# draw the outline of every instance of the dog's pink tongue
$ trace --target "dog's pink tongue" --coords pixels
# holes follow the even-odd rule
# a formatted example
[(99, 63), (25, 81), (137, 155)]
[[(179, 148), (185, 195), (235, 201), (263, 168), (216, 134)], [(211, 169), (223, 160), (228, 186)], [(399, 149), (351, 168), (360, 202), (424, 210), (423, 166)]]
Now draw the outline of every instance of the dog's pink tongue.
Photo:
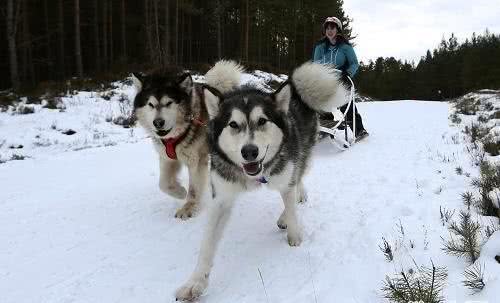
[(243, 166), (246, 172), (252, 174), (258, 173), (257, 172), (259, 168), (259, 164), (258, 162), (254, 162), (252, 163), (244, 164)]

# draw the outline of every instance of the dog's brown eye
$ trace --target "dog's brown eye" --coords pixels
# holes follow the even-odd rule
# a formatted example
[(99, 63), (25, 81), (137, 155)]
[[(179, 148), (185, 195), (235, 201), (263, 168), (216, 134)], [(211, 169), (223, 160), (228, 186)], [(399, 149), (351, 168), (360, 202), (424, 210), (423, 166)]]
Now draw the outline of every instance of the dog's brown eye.
[(168, 102), (166, 105), (166, 107), (168, 107), (174, 102)]
[(238, 124), (234, 121), (233, 121), (229, 123), (229, 126), (234, 129), (238, 129)]
[(151, 102), (149, 103), (147, 104), (152, 108), (154, 108), (154, 106)]
[(267, 120), (264, 118), (260, 118), (258, 121), (258, 126), (262, 126), (267, 123)]

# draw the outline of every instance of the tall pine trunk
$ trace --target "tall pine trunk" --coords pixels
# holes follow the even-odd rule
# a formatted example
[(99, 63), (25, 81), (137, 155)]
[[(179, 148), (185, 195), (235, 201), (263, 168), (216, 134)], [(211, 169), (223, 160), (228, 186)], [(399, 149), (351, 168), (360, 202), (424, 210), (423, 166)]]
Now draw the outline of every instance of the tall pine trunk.
[(64, 11), (63, 0), (59, 0), (58, 5), (58, 22), (59, 44), (59, 60), (60, 78), (64, 78), (66, 74), (65, 63), (65, 41), (64, 20)]
[(190, 12), (188, 20), (188, 34), (187, 38), (188, 46), (188, 61), (191, 66), (192, 63), (192, 45), (194, 40), (192, 36), (193, 35), (192, 28), (192, 15)]
[(125, 0), (122, 0), (121, 3), (121, 39), (122, 57), (125, 62), (126, 62), (127, 54), (127, 49), (126, 30), (126, 13)]
[(258, 29), (258, 40), (257, 44), (258, 56), (258, 63), (260, 64), (264, 63), (262, 61), (262, 33), (263, 23), (260, 10), (260, 7), (257, 7), (257, 11), (259, 12)]
[(108, 25), (109, 33), (109, 50), (108, 48), (109, 56), (109, 65), (112, 65), (114, 62), (114, 46), (113, 27), (113, 0), (108, 1), (109, 4), (108, 17), (109, 27)]
[(32, 48), (31, 33), (29, 24), (29, 20), (27, 0), (21, 0), (23, 7), (22, 9), (23, 13), (23, 23), (22, 30), (23, 37), (22, 42), (23, 64), (23, 73), (24, 77), (23, 77), (25, 81), (29, 81), (32, 86), (35, 82), (35, 76), (33, 60), (33, 53)]
[(162, 64), (161, 48), (160, 35), (159, 27), (158, 6), (158, 1), (160, 0), (153, 0), (154, 2), (154, 12), (155, 32), (155, 49), (154, 56), (156, 65), (157, 64)]
[(215, 14), (216, 12), (216, 21), (217, 41), (217, 58), (220, 59), (222, 58), (222, 29), (221, 22), (223, 10), (221, 0), (217, 0), (216, 3)]
[(51, 36), (49, 24), (49, 22), (50, 16), (49, 18), (48, 1), (50, 0), (45, 0), (44, 3), (45, 30), (46, 38), (46, 42), (45, 40), (46, 46), (45, 50), (46, 52), (47, 68), (47, 72), (50, 76), (48, 77), (52, 77), (53, 60), (52, 53), (51, 44), (51, 40), (50, 36)]
[(164, 17), (165, 21), (164, 34), (164, 47), (163, 45), (164, 53), (164, 57), (163, 61), (166, 66), (170, 63), (170, 18), (169, 13), (170, 15), (169, 8), (169, 0), (165, 0), (165, 8)]
[[(197, 62), (200, 62), (207, 61), (209, 60), (204, 60), (202, 56), (202, 49), (204, 46), (204, 41), (206, 40), (205, 35), (200, 35), (200, 33), (197, 33), (197, 37), (199, 37), (196, 39), (197, 47)], [(198, 21), (197, 24), (200, 29), (202, 23), (201, 20), (196, 20)]]
[(224, 6), (224, 10), (222, 14), (221, 15), (220, 25), (221, 27), (221, 42), (221, 58), (225, 56), (227, 53), (227, 51), (224, 51), (225, 44), (226, 38), (226, 26), (225, 19), (226, 13), (225, 8)]
[(20, 87), (20, 81), (18, 71), (17, 51), (16, 40), (17, 24), (19, 4), (18, 5), (18, 9), (14, 12), (14, 0), (7, 0), (7, 19), (6, 17), (7, 25), (7, 34), (9, 53), (10, 73), (11, 83), (14, 90), (18, 90)]
[(309, 46), (307, 44), (307, 37), (306, 39), (307, 33), (307, 23), (308, 21), (307, 14), (303, 23), (303, 30), (302, 34), (303, 40), (303, 48), (302, 46), (303, 52), (303, 58), (307, 58), (306, 55), (307, 55), (306, 50), (307, 50)]
[(179, 64), (179, 0), (176, 0), (175, 19), (175, 40), (174, 57), (174, 61), (176, 65)]
[(239, 7), (239, 13), (238, 11), (239, 17), (239, 25), (238, 29), (239, 33), (239, 60), (242, 61), (244, 60), (244, 52), (245, 34), (244, 9), (245, 2), (241, 0)]
[(75, 0), (75, 54), (76, 64), (77, 70), (77, 74), (79, 78), (83, 78), (83, 68), (81, 50), (80, 29), (80, 2), (79, 0)]
[(245, 35), (244, 54), (244, 59), (248, 64), (249, 58), (249, 37), (250, 25), (249, 18), (250, 20), (249, 11), (249, 0), (246, 0), (245, 27)]
[(148, 58), (150, 65), (153, 61), (153, 57), (154, 59), (153, 52), (153, 44), (151, 30), (151, 24), (150, 1), (152, 0), (145, 0), (145, 26), (147, 42), (147, 46), (146, 48), (148, 52)]
[(108, 17), (108, 12), (107, 14), (108, 7), (107, 0), (102, 0), (103, 4), (102, 21), (102, 30), (103, 36), (102, 34), (103, 50), (103, 69), (107, 69), (109, 63), (108, 56)]
[(20, 24), (21, 26), (20, 35), (17, 46), (19, 48), (20, 56), (21, 69), (20, 70), (20, 79), (22, 83), (26, 83), (28, 78), (28, 62), (27, 64), (28, 59), (27, 44), (26, 20), (25, 11), (26, 7), (25, 4), (25, 0), (18, 0), (22, 6), (20, 18), (22, 20)]
[(101, 46), (99, 36), (99, 0), (94, 0), (94, 22), (93, 27), (94, 35), (94, 39), (95, 47), (94, 45), (95, 57), (95, 70), (100, 72), (101, 68), (101, 50), (100, 52)]
[[(180, 39), (179, 44), (180, 42), (179, 57), (179, 64), (184, 64), (184, 35), (180, 35)], [(179, 26), (181, 31), (184, 33), (185, 27), (185, 14), (182, 10), (180, 13), (180, 24)]]
[(293, 21), (293, 37), (290, 44), (289, 45), (289, 50), (288, 54), (290, 59), (289, 62), (289, 67), (293, 68), (296, 64), (296, 60), (297, 30), (297, 23), (298, 17), (299, 19), (298, 13), (300, 10), (300, 0), (297, 0), (295, 4), (293, 16), (294, 16)]

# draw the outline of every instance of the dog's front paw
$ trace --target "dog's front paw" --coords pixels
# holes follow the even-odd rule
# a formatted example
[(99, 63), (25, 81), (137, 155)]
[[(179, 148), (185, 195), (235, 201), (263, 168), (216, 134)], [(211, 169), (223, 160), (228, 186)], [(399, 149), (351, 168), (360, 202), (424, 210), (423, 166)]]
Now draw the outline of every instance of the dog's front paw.
[(306, 203), (308, 199), (307, 190), (306, 192), (305, 188), (303, 188), (300, 190), (298, 203)]
[(195, 279), (191, 279), (184, 285), (177, 289), (176, 294), (176, 301), (191, 301), (201, 296), (207, 287), (208, 285), (208, 278), (197, 278)]
[(187, 196), (187, 192), (185, 188), (183, 186), (178, 183), (174, 183), (172, 184), (160, 184), (160, 189), (167, 194), (177, 199), (183, 199)]
[(193, 202), (186, 202), (183, 206), (182, 208), (178, 209), (175, 215), (176, 218), (179, 218), (183, 220), (186, 220), (194, 216), (196, 216), (195, 215), (197, 211), (197, 203)]
[(302, 241), (302, 236), (300, 232), (299, 231), (291, 232), (289, 229), (287, 236), (287, 238), (289, 245), (293, 247), (300, 246), (300, 245)]
[(283, 212), (279, 218), (277, 222), (277, 225), (279, 229), (287, 229), (287, 225), (285, 219), (285, 213)]

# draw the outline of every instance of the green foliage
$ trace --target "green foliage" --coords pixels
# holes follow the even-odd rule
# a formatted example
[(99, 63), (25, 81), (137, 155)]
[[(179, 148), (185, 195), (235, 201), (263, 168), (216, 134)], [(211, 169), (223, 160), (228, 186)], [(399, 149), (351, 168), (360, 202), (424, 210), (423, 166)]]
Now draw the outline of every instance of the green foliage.
[(496, 156), (500, 155), (500, 142), (496, 141), (489, 140), (485, 140), (484, 142), (483, 140), (483, 147), (484, 151), (488, 153), (492, 156)]
[(478, 110), (479, 110), (480, 102), (477, 101), (471, 98), (460, 98), (456, 104), (456, 112), (460, 114), (467, 115), (475, 115)]
[(464, 286), (472, 290), (473, 294), (479, 292), (483, 289), (485, 285), (484, 276), (484, 266), (483, 266), (475, 264), (469, 268), (465, 270), (464, 275), (465, 279), (462, 283), (464, 284)]
[(26, 159), (26, 156), (17, 154), (14, 154), (12, 155), (10, 160), (22, 160)]
[(18, 98), (15, 94), (8, 92), (0, 92), (0, 110), (8, 107), (9, 105), (13, 105), (15, 101), (19, 100), (18, 99)]
[(484, 233), (487, 240), (488, 239), (496, 232), (500, 230), (500, 225), (496, 224), (497, 223), (490, 222), (490, 224), (488, 225), (486, 225), (486, 228), (484, 229)]
[(477, 222), (473, 221), (469, 212), (460, 211), (460, 216), (459, 223), (453, 222), (448, 228), (452, 234), (449, 240), (445, 241), (443, 250), (448, 254), (466, 258), (471, 264), (475, 262), (479, 256), (480, 250), (479, 235), (480, 237), (480, 226)]
[(466, 192), (461, 195), (461, 196), (464, 203), (467, 207), (469, 211), (470, 210), (474, 200), (474, 197), (472, 193), (470, 192)]
[(402, 271), (395, 277), (392, 278), (387, 276), (382, 290), (384, 297), (391, 302), (396, 303), (421, 302), (426, 303), (437, 303), (444, 302), (442, 291), (447, 279), (447, 271), (445, 268), (437, 267), (436, 268), (433, 263), (432, 268), (427, 268), (422, 266), (417, 268), (417, 270), (406, 273)]
[(452, 218), (455, 212), (455, 210), (449, 210), (445, 208), (440, 206), (440, 218), (442, 222), (442, 225), (445, 226)]
[(490, 116), (490, 119), (500, 119), (500, 111), (497, 110), (497, 111)]
[(489, 121), (489, 117), (485, 115), (480, 115), (479, 117), (478, 115), (477, 121), (481, 123), (485, 123)]
[(452, 123), (456, 124), (460, 124), (462, 121), (462, 119), (455, 113), (451, 115), (450, 118)]
[(414, 94), (414, 82), (413, 78), (414, 70), (414, 66), (408, 62), (403, 62), (392, 57), (388, 58), (379, 58), (374, 62), (371, 61), (367, 64), (361, 64), (360, 68), (356, 77), (357, 86), (361, 94), (368, 95), (377, 99), (389, 100), (392, 99), (412, 99), (416, 97)]
[(394, 260), (393, 251), (391, 246), (384, 237), (383, 240), (383, 246), (380, 246), (379, 244), (379, 248), (383, 253), (386, 258), (387, 261), (390, 262)]
[(468, 135), (470, 136), (472, 144), (473, 143), (475, 143), (483, 138), (487, 135), (488, 131), (488, 129), (484, 127), (479, 124), (473, 123), (470, 127), (466, 125), (464, 132)]
[(499, 210), (495, 206), (489, 195), (489, 193), (495, 189), (500, 188), (500, 164), (491, 164), (485, 161), (482, 162), (480, 169), (480, 177), (473, 180), (472, 185), (479, 190), (480, 197), (474, 200), (474, 204), (481, 213), (482, 215), (489, 216), (500, 216)]
[(386, 58), (380, 58), (361, 65), (358, 77), (358, 87), (361, 93), (381, 100), (396, 99), (410, 99), (443, 100), (460, 96), (468, 92), (486, 88), (495, 89), (500, 88), (500, 35), (487, 32), (477, 36), (473, 34), (472, 38), (460, 44), (454, 34), (447, 40), (443, 39), (436, 49), (427, 52), (416, 65), (408, 62), (403, 62), (392, 57)]

